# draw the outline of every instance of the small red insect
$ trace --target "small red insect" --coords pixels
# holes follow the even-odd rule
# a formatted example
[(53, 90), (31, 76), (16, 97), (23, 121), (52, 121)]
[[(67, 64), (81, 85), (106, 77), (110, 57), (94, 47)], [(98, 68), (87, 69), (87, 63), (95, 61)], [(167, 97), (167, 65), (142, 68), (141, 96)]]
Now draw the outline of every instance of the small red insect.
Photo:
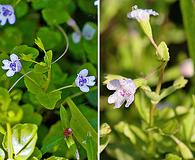
[(65, 128), (64, 131), (64, 136), (67, 138), (71, 136), (72, 134), (72, 129), (70, 128)]

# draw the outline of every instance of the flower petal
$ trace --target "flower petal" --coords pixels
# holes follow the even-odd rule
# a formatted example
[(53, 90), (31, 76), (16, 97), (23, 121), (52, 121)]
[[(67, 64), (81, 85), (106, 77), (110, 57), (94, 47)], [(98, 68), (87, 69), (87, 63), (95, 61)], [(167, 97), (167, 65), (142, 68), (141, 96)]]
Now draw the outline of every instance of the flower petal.
[(125, 98), (121, 98), (117, 99), (117, 101), (115, 103), (115, 108), (120, 108), (125, 101)]
[(8, 16), (8, 20), (10, 24), (14, 24), (16, 20), (15, 15), (13, 13), (9, 18)]
[(95, 81), (93, 80), (95, 80), (95, 76), (88, 76), (90, 77), (86, 77), (87, 81), (86, 85), (87, 83), (87, 86), (94, 86), (95, 85)]
[(2, 66), (3, 71), (4, 70), (7, 70), (11, 68), (8, 66), (4, 66), (6, 65)]
[(22, 68), (22, 65), (20, 61), (18, 61), (20, 60), (16, 61), (16, 72), (20, 72)]
[(86, 77), (88, 74), (88, 70), (86, 69), (84, 69), (80, 71), (79, 74), (80, 75), (84, 77)]
[(6, 24), (7, 18), (1, 15), (0, 14), (0, 19), (1, 23), (0, 24), (3, 26)]
[(134, 95), (133, 95), (129, 97), (126, 104), (125, 103), (125, 107), (129, 107), (130, 105), (134, 100)]
[(16, 54), (12, 54), (11, 53), (10, 58), (12, 62), (19, 61), (18, 56)]
[(76, 80), (75, 78), (75, 83), (77, 87), (81, 87), (79, 85), (79, 76), (77, 76)]
[(89, 92), (89, 87), (85, 85), (80, 87), (79, 87), (82, 92)]
[(77, 32), (73, 32), (75, 33), (72, 33), (72, 39), (75, 44), (79, 43), (81, 39), (81, 34)]
[(108, 98), (108, 103), (110, 104), (115, 103), (117, 99), (118, 99), (117, 94), (115, 91), (114, 94), (110, 95)]
[(10, 66), (11, 61), (7, 60), (3, 60), (2, 63), (6, 66)]
[(12, 77), (15, 73), (13, 70), (9, 69), (6, 73), (7, 77)]
[(107, 87), (109, 90), (115, 90), (120, 87), (120, 85), (119, 80), (112, 80), (108, 82)]

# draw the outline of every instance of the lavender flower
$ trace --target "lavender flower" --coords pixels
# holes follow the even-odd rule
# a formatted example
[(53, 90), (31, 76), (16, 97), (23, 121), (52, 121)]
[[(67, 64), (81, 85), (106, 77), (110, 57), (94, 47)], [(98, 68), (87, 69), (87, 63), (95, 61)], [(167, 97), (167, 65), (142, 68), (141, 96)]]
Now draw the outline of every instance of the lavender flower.
[(77, 76), (76, 80), (75, 78), (75, 83), (77, 87), (79, 87), (82, 92), (88, 92), (89, 90), (89, 86), (94, 86), (95, 84), (95, 77), (93, 76), (88, 76), (87, 78), (88, 72), (88, 70), (86, 69), (82, 69), (84, 70), (81, 70)]
[(140, 22), (141, 21), (145, 21), (149, 20), (150, 16), (151, 15), (155, 16), (159, 15), (159, 14), (151, 9), (138, 9), (138, 8), (136, 5), (132, 7), (132, 11), (127, 14), (127, 17), (131, 19), (135, 19)]
[(183, 76), (187, 78), (190, 78), (194, 76), (194, 65), (192, 59), (188, 59), (184, 60), (180, 66), (180, 71)]
[(16, 73), (21, 71), (22, 67), (21, 63), (17, 55), (15, 54), (11, 54), (10, 56), (10, 60), (12, 61), (6, 60), (4, 60), (1, 62), (5, 65), (3, 66), (2, 67), (3, 70), (8, 70), (6, 74), (8, 76), (6, 77), (11, 77)]
[(2, 26), (6, 24), (7, 21), (7, 19), (10, 24), (14, 24), (16, 20), (13, 7), (10, 5), (0, 5), (0, 23)]
[(96, 29), (94, 28), (89, 24), (85, 24), (83, 28), (82, 33), (83, 37), (87, 40), (92, 40), (96, 32)]
[(129, 106), (134, 100), (134, 95), (137, 87), (133, 81), (134, 80), (128, 79), (123, 79), (119, 80), (112, 80), (108, 82), (107, 87), (110, 90), (116, 90), (113, 94), (108, 97), (108, 103), (110, 104), (115, 103), (115, 108), (120, 108), (125, 101), (127, 101), (127, 104), (126, 102), (125, 107), (129, 107)]

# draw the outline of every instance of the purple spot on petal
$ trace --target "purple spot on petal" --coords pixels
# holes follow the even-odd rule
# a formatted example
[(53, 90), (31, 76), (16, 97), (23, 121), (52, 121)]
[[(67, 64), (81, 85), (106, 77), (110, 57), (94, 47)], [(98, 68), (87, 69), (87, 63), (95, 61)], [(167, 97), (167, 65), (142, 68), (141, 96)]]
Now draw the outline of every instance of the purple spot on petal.
[(79, 86), (84, 86), (85, 83), (87, 83), (87, 78), (86, 80), (83, 76), (79, 76)]
[(3, 16), (11, 16), (12, 15), (12, 11), (11, 11), (5, 7), (2, 8), (3, 14)]
[(14, 63), (10, 63), (10, 68), (14, 71), (16, 71), (16, 62), (12, 62)]

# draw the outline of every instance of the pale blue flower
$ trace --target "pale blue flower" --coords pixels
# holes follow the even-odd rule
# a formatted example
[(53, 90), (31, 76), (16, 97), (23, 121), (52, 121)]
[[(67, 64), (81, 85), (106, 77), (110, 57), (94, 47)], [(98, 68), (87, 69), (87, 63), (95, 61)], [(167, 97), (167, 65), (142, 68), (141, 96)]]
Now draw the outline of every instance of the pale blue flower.
[(16, 73), (21, 71), (22, 67), (22, 65), (17, 55), (15, 54), (11, 54), (10, 56), (10, 60), (12, 61), (7, 60), (3, 60), (2, 63), (5, 65), (3, 66), (2, 67), (3, 70), (8, 70), (6, 73), (7, 77), (11, 77)]
[(77, 76), (76, 80), (75, 78), (75, 83), (77, 87), (79, 87), (82, 92), (88, 92), (89, 90), (89, 86), (94, 86), (95, 84), (95, 76), (87, 76), (88, 74), (88, 70), (86, 69), (82, 69), (84, 70), (81, 70)]
[(82, 33), (83, 37), (87, 40), (92, 40), (96, 32), (96, 29), (89, 24), (85, 24), (83, 28)]
[(77, 32), (73, 32), (72, 35), (72, 39), (75, 44), (79, 43), (81, 39), (81, 34)]
[(7, 21), (7, 19), (10, 24), (14, 24), (16, 20), (16, 17), (15, 16), (13, 7), (10, 5), (0, 5), (0, 23), (1, 25), (5, 25)]
[(120, 108), (125, 101), (127, 101), (125, 105), (125, 107), (129, 107), (130, 105), (134, 100), (134, 95), (136, 91), (137, 88), (133, 80), (129, 79), (122, 79), (120, 80), (112, 80), (108, 82), (107, 87), (110, 90), (116, 90), (113, 94), (109, 96), (108, 101), (109, 104), (115, 104), (115, 108)]

